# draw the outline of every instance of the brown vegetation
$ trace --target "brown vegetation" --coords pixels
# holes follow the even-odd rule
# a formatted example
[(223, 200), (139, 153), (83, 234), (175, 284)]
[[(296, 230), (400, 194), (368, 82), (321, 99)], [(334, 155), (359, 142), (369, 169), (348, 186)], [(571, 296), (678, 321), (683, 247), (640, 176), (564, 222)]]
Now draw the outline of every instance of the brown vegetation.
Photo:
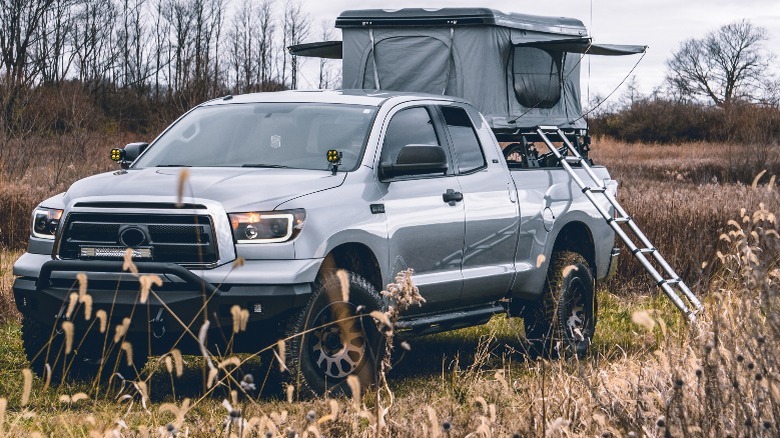
[(589, 121), (593, 133), (630, 142), (647, 143), (670, 143), (702, 141), (753, 144), (777, 145), (780, 140), (780, 108), (776, 105), (758, 105), (741, 102), (737, 102), (721, 107), (703, 105), (696, 103), (668, 99), (656, 96), (641, 96), (624, 103), (623, 107), (616, 110), (604, 110)]
[[(780, 419), (779, 344), (777, 261), (780, 249), (773, 212), (780, 211), (774, 180), (768, 173), (754, 182), (755, 174), (778, 159), (772, 149), (759, 161), (749, 159), (757, 146), (699, 143), (675, 145), (626, 144), (605, 140), (595, 142), (593, 156), (621, 181), (619, 200), (704, 299), (707, 309), (690, 331), (670, 304), (646, 281), (646, 275), (626, 256), (622, 256), (619, 277), (600, 288), (600, 319), (592, 355), (584, 361), (529, 361), (522, 355), (523, 335), (519, 322), (496, 317), (489, 325), (411, 341), (411, 349), (394, 368), (379, 400), (371, 391), (360, 401), (346, 399), (302, 401), (285, 401), (286, 394), (247, 398), (239, 384), (244, 372), (262, 376), (263, 364), (251, 359), (239, 368), (228, 365), (218, 373), (225, 385), (202, 386), (203, 358), (185, 357), (181, 376), (174, 355), (163, 357), (147, 367), (143, 384), (104, 392), (87, 383), (67, 382), (44, 390), (45, 383), (34, 377), (27, 389), (17, 323), (5, 323), (0, 330), (0, 396), (8, 400), (7, 409), (0, 400), (1, 430), (14, 434), (35, 432), (84, 434), (114, 430), (131, 435), (144, 431), (169, 437), (169, 429), (200, 436), (242, 432), (249, 436), (313, 432), (334, 436), (373, 436), (378, 427), (393, 436), (503, 436), (624, 435), (670, 436), (727, 435), (776, 436)], [(47, 194), (63, 188), (68, 180), (105, 165), (80, 161), (57, 187), (45, 186), (43, 163), (25, 174)], [(10, 265), (16, 253), (3, 252), (0, 280), (5, 316), (10, 302)], [(39, 194), (30, 185), (17, 190), (32, 199)], [(227, 352), (212, 358), (218, 364), (231, 358)], [(94, 156), (102, 156), (105, 150), (95, 144)], [(393, 353), (400, 359), (404, 349), (396, 348)]]
[[(614, 179), (619, 180), (618, 198), (622, 205), (670, 263), (688, 283), (702, 291), (707, 289), (715, 268), (711, 261), (715, 259), (719, 241), (709, 236), (718, 236), (724, 231), (728, 220), (738, 216), (742, 207), (752, 208), (762, 203), (771, 211), (780, 211), (780, 194), (777, 189), (774, 175), (780, 174), (780, 149), (765, 144), (687, 143), (667, 145), (632, 143), (603, 139), (594, 141), (592, 156), (596, 162), (605, 164)], [(651, 283), (641, 266), (630, 255), (620, 259), (621, 266), (614, 286), (638, 280), (649, 288)], [(756, 178), (761, 171), (766, 171), (760, 178)]]

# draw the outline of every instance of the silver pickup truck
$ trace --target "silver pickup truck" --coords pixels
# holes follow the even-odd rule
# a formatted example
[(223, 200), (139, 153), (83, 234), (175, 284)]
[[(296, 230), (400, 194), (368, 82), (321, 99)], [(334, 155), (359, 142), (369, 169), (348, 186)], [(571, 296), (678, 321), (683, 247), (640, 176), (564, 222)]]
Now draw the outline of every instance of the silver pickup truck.
[[(398, 335), (415, 336), (482, 324), (498, 313), (523, 317), (531, 351), (537, 355), (585, 355), (596, 326), (595, 281), (604, 278), (614, 265), (614, 233), (562, 167), (518, 165), (519, 160), (537, 160), (508, 148), (508, 160), (483, 116), (468, 102), (444, 95), (357, 91), (286, 92), (232, 96), (209, 101), (189, 111), (150, 144), (134, 143), (112, 153), (123, 169), (79, 180), (64, 193), (43, 201), (33, 212), (28, 251), (14, 264), (14, 296), (23, 318), (23, 344), (35, 372), (62, 375), (67, 371), (93, 375), (111, 357), (121, 357), (123, 341), (132, 342), (132, 365), (123, 359), (110, 369), (132, 374), (143, 366), (148, 354), (162, 354), (174, 346), (185, 352), (198, 350), (197, 333), (207, 321), (211, 329), (206, 348), (217, 344), (250, 351), (299, 332), (287, 345), (287, 366), (292, 376), (313, 394), (342, 389), (350, 373), (368, 381), (374, 377), (381, 334), (367, 314), (391, 304), (378, 293), (401, 271), (410, 268), (425, 305), (409, 309), (395, 325)], [(139, 289), (139, 276), (155, 273), (161, 281), (144, 300)], [(593, 166), (613, 195), (617, 185), (602, 166)], [(234, 335), (233, 320), (248, 317), (248, 330)], [(78, 273), (86, 273), (87, 290), (79, 291)], [(137, 273), (127, 272), (126, 254), (132, 257)], [(341, 293), (345, 281), (350, 292)]]

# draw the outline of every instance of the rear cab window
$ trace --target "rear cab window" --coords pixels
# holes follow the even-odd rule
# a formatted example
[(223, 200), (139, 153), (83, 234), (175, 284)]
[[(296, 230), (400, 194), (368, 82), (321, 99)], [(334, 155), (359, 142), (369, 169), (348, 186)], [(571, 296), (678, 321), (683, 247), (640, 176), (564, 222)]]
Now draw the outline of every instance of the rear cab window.
[(472, 122), (465, 109), (457, 106), (441, 106), (440, 108), (453, 146), (457, 170), (459, 174), (469, 173), (484, 168), (486, 163), (480, 142)]

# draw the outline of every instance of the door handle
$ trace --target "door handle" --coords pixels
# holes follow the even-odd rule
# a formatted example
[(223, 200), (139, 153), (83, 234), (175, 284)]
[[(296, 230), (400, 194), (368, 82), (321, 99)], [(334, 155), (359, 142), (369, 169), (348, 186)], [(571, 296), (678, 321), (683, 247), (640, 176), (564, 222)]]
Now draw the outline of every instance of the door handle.
[(445, 193), (442, 194), (443, 201), (447, 203), (451, 206), (455, 206), (457, 202), (463, 201), (463, 195), (461, 192), (457, 192), (452, 189), (448, 189)]

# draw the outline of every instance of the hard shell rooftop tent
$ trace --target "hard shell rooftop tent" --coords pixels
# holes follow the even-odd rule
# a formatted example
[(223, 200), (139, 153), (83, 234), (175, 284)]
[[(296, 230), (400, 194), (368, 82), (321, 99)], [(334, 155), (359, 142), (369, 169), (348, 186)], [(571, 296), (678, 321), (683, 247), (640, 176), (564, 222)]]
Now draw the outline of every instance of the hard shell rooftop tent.
[(354, 88), (420, 92), (458, 96), (473, 102), (485, 116), (495, 131), (514, 131), (539, 125), (555, 125), (564, 128), (587, 128), (582, 115), (580, 85), (580, 69), (582, 54), (619, 55), (642, 53), (646, 46), (593, 45), (582, 22), (572, 18), (536, 16), (502, 12), (485, 8), (442, 8), (444, 9), (352, 10), (343, 12), (336, 21), (336, 27), (343, 29), (343, 41), (306, 44), (292, 47), (291, 52), (296, 55), (343, 59), (343, 88)]

